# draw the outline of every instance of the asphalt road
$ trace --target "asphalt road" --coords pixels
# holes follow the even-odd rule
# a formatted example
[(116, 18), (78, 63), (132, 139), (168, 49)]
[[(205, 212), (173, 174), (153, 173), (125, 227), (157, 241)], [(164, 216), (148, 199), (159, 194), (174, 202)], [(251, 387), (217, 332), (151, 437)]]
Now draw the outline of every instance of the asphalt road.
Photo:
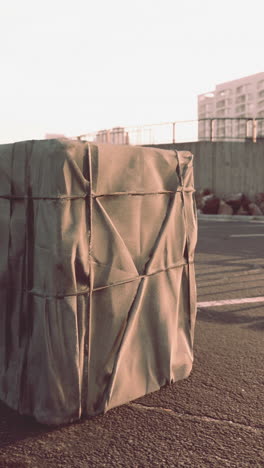
[[(54, 429), (43, 427), (31, 420), (21, 417), (0, 403), (0, 467), (57, 467), (220, 467), (264, 467), (264, 302), (242, 303), (200, 307), (198, 313), (195, 340), (195, 358), (193, 370), (190, 377), (134, 402), (112, 410), (104, 415), (74, 424)], [(199, 303), (221, 300), (237, 300), (264, 296), (264, 223), (240, 223), (199, 221), (199, 238), (196, 257), (196, 266)]]

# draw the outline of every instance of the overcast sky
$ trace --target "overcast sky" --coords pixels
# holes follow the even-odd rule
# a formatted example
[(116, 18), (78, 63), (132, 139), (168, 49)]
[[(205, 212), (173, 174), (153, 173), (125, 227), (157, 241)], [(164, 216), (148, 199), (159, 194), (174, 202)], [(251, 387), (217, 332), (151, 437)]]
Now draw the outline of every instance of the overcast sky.
[(72, 136), (90, 131), (117, 126), (155, 123), (174, 120), (194, 119), (197, 115), (197, 95), (213, 89), (219, 83), (264, 71), (263, 0), (179, 0), (0, 0), (0, 143), (44, 137), (46, 133), (61, 133)]

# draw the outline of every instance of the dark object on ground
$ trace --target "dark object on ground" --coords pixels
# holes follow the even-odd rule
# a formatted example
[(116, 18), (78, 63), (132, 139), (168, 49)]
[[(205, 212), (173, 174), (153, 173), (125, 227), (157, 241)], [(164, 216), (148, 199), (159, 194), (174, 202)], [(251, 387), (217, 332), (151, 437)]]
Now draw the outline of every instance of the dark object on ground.
[(214, 195), (212, 194), (208, 195), (203, 198), (203, 207), (202, 209), (203, 213), (208, 214), (217, 214), (219, 209), (220, 203), (220, 199)]
[(217, 214), (228, 215), (232, 215), (233, 213), (233, 208), (222, 200), (220, 200), (219, 207)]
[(241, 215), (262, 216), (264, 213), (264, 193), (261, 192), (250, 198), (242, 193), (233, 194), (224, 196), (222, 199), (218, 197), (209, 189), (196, 191), (195, 196), (197, 208), (201, 212), (205, 214), (234, 215)]

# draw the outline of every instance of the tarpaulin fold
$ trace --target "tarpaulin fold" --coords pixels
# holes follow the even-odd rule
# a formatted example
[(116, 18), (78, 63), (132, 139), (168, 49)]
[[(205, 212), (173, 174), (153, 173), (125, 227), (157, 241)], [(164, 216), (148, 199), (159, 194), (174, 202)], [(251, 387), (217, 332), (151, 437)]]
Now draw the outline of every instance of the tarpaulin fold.
[(197, 235), (197, 225), (193, 191), (193, 157), (191, 153), (137, 147), (97, 144), (63, 139), (22, 142), (0, 146), (0, 308), (1, 319), (0, 338), (0, 398), (11, 407), (46, 424), (60, 424), (97, 414), (158, 389), (162, 386), (188, 376), (192, 368), (194, 328), (196, 313), (196, 295), (194, 265), (194, 252)]

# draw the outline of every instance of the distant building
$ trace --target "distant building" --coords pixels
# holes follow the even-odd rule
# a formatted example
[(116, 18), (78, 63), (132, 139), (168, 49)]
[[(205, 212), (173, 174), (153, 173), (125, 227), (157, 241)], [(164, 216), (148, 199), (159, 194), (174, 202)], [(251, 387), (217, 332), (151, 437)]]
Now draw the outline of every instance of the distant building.
[(129, 144), (129, 138), (128, 133), (125, 129), (124, 127), (115, 127), (109, 130), (101, 130), (97, 132), (96, 137), (96, 142), (101, 143), (122, 144)]
[[(227, 139), (231, 136), (237, 139), (247, 136), (247, 118), (263, 118), (263, 121), (259, 121), (257, 125), (258, 131), (258, 135), (264, 135), (264, 72), (256, 74), (217, 85), (215, 90), (209, 93), (202, 94), (198, 96), (198, 120), (203, 119), (222, 118), (223, 120), (216, 121), (215, 136), (220, 139)], [(210, 138), (211, 126), (210, 120), (199, 121), (198, 136), (200, 140)], [(229, 120), (236, 117), (235, 121)]]
[(54, 139), (65, 138), (67, 137), (63, 134), (52, 134), (48, 133), (45, 135), (45, 139)]

